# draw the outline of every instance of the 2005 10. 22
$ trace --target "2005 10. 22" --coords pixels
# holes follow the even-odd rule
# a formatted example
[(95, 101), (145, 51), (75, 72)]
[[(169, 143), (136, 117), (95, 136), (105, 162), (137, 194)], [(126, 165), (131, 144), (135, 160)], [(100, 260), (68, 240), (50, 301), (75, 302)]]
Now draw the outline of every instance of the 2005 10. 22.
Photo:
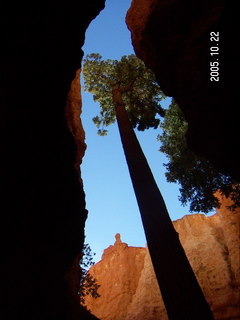
[(210, 53), (211, 58), (210, 65), (210, 81), (216, 81), (218, 82), (220, 80), (219, 75), (219, 42), (220, 36), (219, 32), (210, 32), (210, 42), (211, 40)]

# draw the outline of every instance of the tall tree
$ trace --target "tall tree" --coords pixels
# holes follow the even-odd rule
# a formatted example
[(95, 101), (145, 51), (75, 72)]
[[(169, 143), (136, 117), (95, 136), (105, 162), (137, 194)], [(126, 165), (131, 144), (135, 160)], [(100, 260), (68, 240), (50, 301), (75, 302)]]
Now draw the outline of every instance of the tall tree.
[(178, 182), (180, 185), (180, 201), (185, 205), (188, 201), (190, 205), (190, 211), (201, 212), (208, 212), (220, 205), (218, 198), (215, 195), (216, 191), (219, 191), (227, 197), (231, 198), (233, 202), (231, 209), (234, 209), (240, 206), (240, 184), (233, 180), (231, 176), (222, 173), (207, 160), (195, 155), (187, 146), (185, 135), (188, 127), (187, 123), (181, 110), (174, 101), (172, 103), (166, 111), (164, 119), (160, 125), (163, 129), (161, 134), (158, 135), (158, 139), (161, 143), (160, 151), (166, 154), (169, 162), (165, 165), (167, 170), (166, 175), (168, 182)]
[(85, 58), (83, 71), (85, 82), (85, 90), (93, 94), (94, 100), (99, 102), (101, 108), (100, 115), (93, 119), (99, 129), (99, 134), (106, 134), (106, 127), (117, 119), (120, 134), (132, 182), (140, 212), (151, 258), (167, 312), (170, 319), (196, 319), (213, 319), (212, 314), (186, 256), (170, 218), (164, 201), (155, 181), (135, 134), (133, 127), (143, 130), (150, 127), (157, 127), (160, 121), (158, 115), (163, 115), (164, 111), (159, 104), (163, 96), (152, 72), (146, 68), (143, 62), (133, 55), (122, 57), (121, 61), (113, 60), (103, 61), (99, 54), (91, 54)]

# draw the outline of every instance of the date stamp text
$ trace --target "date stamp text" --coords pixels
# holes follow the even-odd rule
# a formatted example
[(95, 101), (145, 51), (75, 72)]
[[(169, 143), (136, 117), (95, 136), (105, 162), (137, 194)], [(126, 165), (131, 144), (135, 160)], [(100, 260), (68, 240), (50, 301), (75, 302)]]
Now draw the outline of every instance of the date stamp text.
[(220, 49), (219, 45), (220, 37), (220, 33), (218, 32), (210, 32), (210, 81), (214, 81), (219, 82), (220, 80), (220, 74), (219, 76), (220, 70), (220, 61), (219, 63), (220, 57)]

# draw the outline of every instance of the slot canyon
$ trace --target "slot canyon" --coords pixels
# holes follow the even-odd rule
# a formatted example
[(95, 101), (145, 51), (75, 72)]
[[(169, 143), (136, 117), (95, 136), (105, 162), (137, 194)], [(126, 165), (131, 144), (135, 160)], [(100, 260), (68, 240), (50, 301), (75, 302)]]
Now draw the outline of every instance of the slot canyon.
[[(28, 320), (95, 320), (95, 316), (80, 306), (78, 292), (80, 272), (79, 263), (84, 241), (84, 228), (87, 215), (83, 185), (79, 168), (85, 151), (84, 131), (80, 122), (81, 106), (79, 76), (83, 54), (81, 48), (84, 43), (86, 30), (91, 21), (104, 9), (104, 0), (74, 1), (64, 2), (16, 2), (2, 1), (0, 13), (1, 35), (1, 141), (2, 159), (1, 170), (2, 192), (1, 196), (2, 254), (1, 273), (3, 282), (1, 303), (3, 312), (9, 320), (23, 319)], [(174, 97), (182, 109), (189, 124), (188, 139), (189, 146), (198, 154), (211, 161), (222, 170), (240, 181), (238, 158), (239, 131), (232, 88), (233, 79), (230, 73), (233, 63), (231, 58), (222, 72), (224, 81), (219, 87), (208, 85), (208, 58), (205, 53), (209, 31), (218, 28), (224, 39), (222, 43), (225, 58), (229, 53), (231, 35), (223, 27), (228, 15), (223, 1), (157, 0), (134, 0), (127, 16), (127, 23), (132, 35), (133, 45), (136, 53), (155, 73), (162, 89), (166, 94)]]

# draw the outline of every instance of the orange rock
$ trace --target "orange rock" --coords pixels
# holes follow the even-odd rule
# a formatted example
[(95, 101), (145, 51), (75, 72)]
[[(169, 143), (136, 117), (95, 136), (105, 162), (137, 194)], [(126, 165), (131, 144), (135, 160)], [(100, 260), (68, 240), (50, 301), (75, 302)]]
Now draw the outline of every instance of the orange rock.
[(85, 137), (85, 132), (83, 128), (80, 116), (82, 112), (82, 103), (81, 90), (80, 79), (81, 69), (78, 69), (73, 80), (71, 84), (70, 90), (68, 94), (66, 106), (65, 111), (65, 116), (68, 127), (74, 137), (77, 148), (76, 161), (75, 166), (76, 170), (80, 173), (79, 167), (82, 162), (82, 159), (85, 153), (86, 148)]
[[(225, 206), (229, 203), (227, 199), (222, 198), (222, 205), (215, 215), (208, 217), (202, 214), (187, 215), (174, 222), (174, 227), (179, 234), (180, 239), (195, 273), (212, 310), (216, 320), (225, 320), (240, 319), (239, 303), (240, 299), (239, 291), (240, 287), (239, 278), (239, 231), (240, 207), (231, 213)], [(115, 244), (104, 250), (102, 260), (90, 269), (90, 273), (95, 277), (101, 286), (99, 290), (101, 297), (97, 299), (86, 297), (86, 304), (93, 314), (102, 320), (154, 320), (159, 319), (164, 320), (168, 319), (155, 276), (147, 248), (131, 247), (121, 241), (119, 233), (117, 234)]]
[(119, 233), (117, 234), (114, 246), (110, 246), (106, 249), (104, 251), (101, 261), (94, 265), (90, 270), (91, 275), (96, 278), (99, 284), (101, 285), (98, 291), (101, 297), (97, 299), (94, 299), (88, 296), (85, 298), (87, 308), (91, 310), (91, 312), (102, 320), (107, 319), (115, 319), (122, 320), (126, 318), (127, 312), (127, 306), (129, 306), (137, 288), (141, 272), (143, 268), (146, 252), (146, 248), (131, 247), (121, 241)]

